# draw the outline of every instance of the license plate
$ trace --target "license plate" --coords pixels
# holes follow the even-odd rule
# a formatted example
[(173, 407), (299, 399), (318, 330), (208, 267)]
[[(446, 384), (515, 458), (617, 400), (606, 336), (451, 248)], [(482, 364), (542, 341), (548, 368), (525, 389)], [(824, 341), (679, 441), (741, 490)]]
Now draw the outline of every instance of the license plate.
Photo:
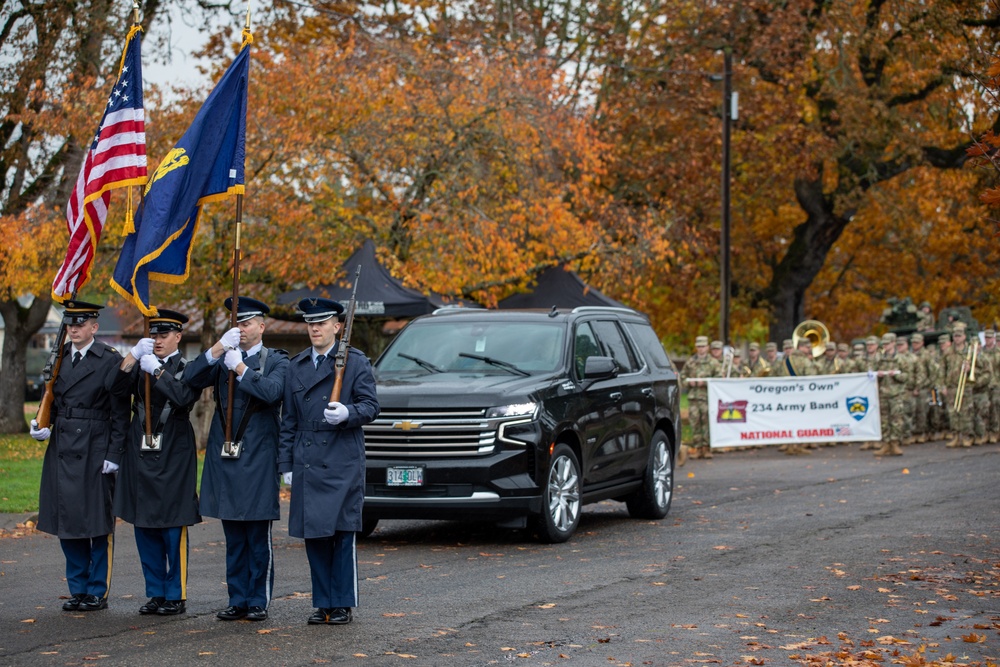
[(387, 486), (422, 486), (424, 483), (424, 467), (389, 467), (387, 470)]

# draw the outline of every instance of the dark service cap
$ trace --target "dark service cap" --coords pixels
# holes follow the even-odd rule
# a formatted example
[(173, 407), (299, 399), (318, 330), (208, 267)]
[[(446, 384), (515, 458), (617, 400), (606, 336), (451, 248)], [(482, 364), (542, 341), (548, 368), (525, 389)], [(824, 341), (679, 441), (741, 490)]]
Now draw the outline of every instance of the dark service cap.
[(150, 334), (166, 333), (173, 331), (180, 331), (189, 320), (187, 316), (175, 311), (164, 309), (158, 309), (158, 315), (150, 317)]
[(99, 311), (105, 307), (103, 306), (82, 301), (72, 300), (64, 303), (65, 308), (63, 320), (66, 324), (75, 325), (81, 324), (91, 318), (95, 319), (99, 317)]
[[(262, 302), (249, 297), (241, 296), (238, 299), (237, 315), (236, 322), (242, 322), (258, 316), (265, 316), (270, 312), (270, 308)], [(232, 312), (232, 297), (227, 297), (223, 305)]]
[(302, 299), (298, 303), (298, 310), (303, 314), (303, 318), (306, 323), (315, 323), (324, 321), (337, 316), (344, 312), (344, 306), (338, 302), (327, 298), (310, 297)]

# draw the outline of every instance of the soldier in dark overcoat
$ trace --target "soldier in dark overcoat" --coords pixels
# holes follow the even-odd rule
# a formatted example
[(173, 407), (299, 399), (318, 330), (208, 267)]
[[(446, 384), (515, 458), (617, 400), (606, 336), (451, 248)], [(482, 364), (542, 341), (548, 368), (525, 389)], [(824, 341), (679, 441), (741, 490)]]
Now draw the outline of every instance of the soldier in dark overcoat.
[[(178, 349), (187, 316), (167, 309), (160, 309), (149, 321), (150, 337), (141, 339), (130, 351), (120, 365), (113, 391), (131, 402), (133, 414), (114, 501), (115, 515), (132, 524), (149, 600), (138, 609), (140, 614), (176, 615), (185, 612), (187, 594), (188, 526), (200, 522), (197, 491), (197, 450), (194, 431), (189, 418), (190, 409), (198, 399), (200, 393), (182, 381), (186, 363)], [(147, 436), (147, 377), (150, 385), (148, 419), (151, 433)]]
[[(222, 620), (265, 620), (274, 580), (271, 523), (280, 518), (278, 499), (277, 449), (280, 415), (288, 358), (283, 350), (264, 347), (262, 341), (269, 306), (255, 299), (239, 296), (237, 306), (237, 326), (226, 332), (219, 341), (187, 366), (184, 382), (198, 389), (213, 387), (216, 405), (208, 440), (201, 487), (200, 510), (202, 515), (221, 519), (226, 539), (226, 562), (229, 607), (216, 614)], [(225, 442), (228, 407), (229, 377), (235, 377), (230, 431), (231, 441)], [(232, 311), (232, 298), (226, 298), (225, 306)]]
[(51, 438), (44, 456), (39, 501), (38, 530), (58, 536), (66, 559), (66, 577), (71, 597), (62, 607), (67, 611), (93, 611), (106, 608), (111, 577), (114, 523), (112, 507), (116, 471), (121, 460), (128, 415), (127, 404), (111, 394), (110, 386), (122, 358), (115, 349), (95, 339), (101, 306), (81, 301), (66, 301), (64, 317), (69, 341), (63, 348), (59, 374), (53, 384), (52, 428), (40, 428), (32, 421), (31, 436), (40, 441)]
[(292, 358), (286, 379), (278, 463), (278, 469), (291, 485), (291, 503), (289, 513), (289, 535), (304, 538), (311, 572), (313, 602), (317, 609), (308, 619), (308, 624), (346, 624), (352, 621), (352, 610), (358, 603), (356, 533), (361, 530), (365, 475), (365, 455), (363, 425), (372, 422), (380, 412), (370, 361), (361, 351), (354, 348), (347, 349), (339, 400), (331, 400), (335, 377), (336, 337), (342, 326), (338, 318), (343, 312), (343, 305), (328, 299), (312, 298), (300, 301), (298, 305), (308, 325), (311, 347)]

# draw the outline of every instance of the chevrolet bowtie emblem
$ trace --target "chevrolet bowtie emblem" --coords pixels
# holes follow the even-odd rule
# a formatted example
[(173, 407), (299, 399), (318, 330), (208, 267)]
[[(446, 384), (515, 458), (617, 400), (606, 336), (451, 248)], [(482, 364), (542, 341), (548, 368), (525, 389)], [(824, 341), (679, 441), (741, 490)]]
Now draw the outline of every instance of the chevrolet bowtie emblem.
[(415, 422), (407, 420), (393, 422), (392, 429), (400, 429), (404, 431), (408, 431), (418, 429), (424, 425), (420, 422)]

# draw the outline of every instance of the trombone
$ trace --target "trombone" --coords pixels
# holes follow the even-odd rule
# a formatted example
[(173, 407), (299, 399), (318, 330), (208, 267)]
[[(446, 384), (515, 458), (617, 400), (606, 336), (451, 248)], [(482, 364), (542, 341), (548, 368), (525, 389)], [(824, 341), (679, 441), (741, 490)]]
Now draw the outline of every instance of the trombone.
[[(968, 381), (975, 382), (975, 367), (978, 351), (978, 339), (970, 347), (967, 352), (965, 361), (960, 376), (953, 408), (956, 412), (960, 410), (963, 400), (965, 388)], [(965, 372), (964, 367), (965, 363), (969, 365), (968, 373)]]

